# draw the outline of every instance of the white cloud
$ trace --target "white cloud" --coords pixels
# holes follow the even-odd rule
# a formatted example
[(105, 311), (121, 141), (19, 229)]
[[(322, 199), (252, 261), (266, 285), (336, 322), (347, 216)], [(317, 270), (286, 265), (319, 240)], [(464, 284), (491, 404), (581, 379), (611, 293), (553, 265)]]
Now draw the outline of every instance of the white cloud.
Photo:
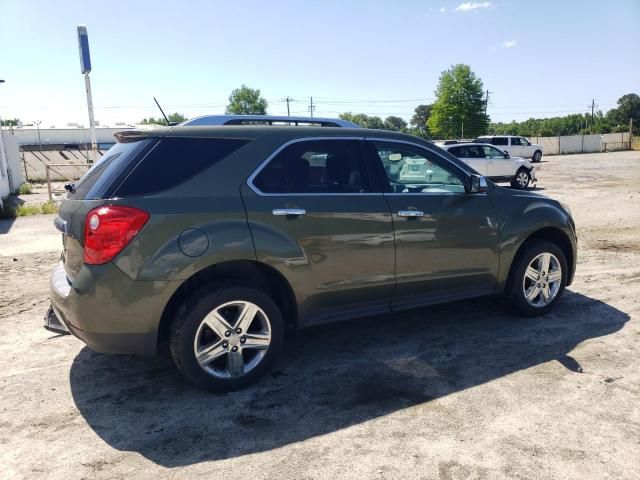
[(516, 46), (517, 44), (516, 40), (507, 40), (501, 43), (504, 48), (511, 48)]
[(495, 6), (490, 2), (465, 2), (456, 7), (456, 11), (459, 11), (463, 12), (470, 11), (482, 8), (489, 8)]
[(441, 7), (439, 10), (439, 12), (444, 13), (446, 11), (445, 7)]

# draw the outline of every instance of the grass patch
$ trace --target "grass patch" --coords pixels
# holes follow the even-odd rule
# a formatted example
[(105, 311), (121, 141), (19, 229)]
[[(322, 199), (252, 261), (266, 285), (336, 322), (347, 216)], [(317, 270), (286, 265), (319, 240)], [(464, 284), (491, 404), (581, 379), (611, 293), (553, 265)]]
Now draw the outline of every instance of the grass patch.
[(56, 202), (52, 201), (48, 201), (48, 202), (42, 204), (41, 206), (41, 210), (43, 214), (51, 214), (58, 213), (59, 209), (58, 205)]
[(32, 194), (32, 186), (31, 184), (27, 182), (28, 183), (24, 183), (18, 188), (17, 193), (19, 195), (25, 195)]
[(39, 206), (35, 205), (19, 205), (16, 209), (16, 216), (29, 216), (36, 215), (41, 213), (41, 210)]

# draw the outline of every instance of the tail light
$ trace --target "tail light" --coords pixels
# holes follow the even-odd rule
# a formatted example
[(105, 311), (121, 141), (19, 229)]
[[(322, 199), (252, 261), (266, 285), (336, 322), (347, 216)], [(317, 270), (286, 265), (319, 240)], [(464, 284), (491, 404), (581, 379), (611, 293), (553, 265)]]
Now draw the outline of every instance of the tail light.
[(108, 262), (118, 255), (132, 240), (149, 219), (149, 214), (142, 210), (124, 206), (106, 206), (96, 208), (88, 212), (85, 219), (84, 238), (84, 262), (88, 264), (103, 264)]

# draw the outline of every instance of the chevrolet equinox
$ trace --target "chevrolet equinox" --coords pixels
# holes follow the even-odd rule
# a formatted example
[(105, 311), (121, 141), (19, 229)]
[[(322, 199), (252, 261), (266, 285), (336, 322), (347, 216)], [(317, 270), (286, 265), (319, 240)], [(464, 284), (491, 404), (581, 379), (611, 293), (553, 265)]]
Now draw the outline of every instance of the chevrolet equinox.
[(569, 209), (560, 202), (535, 193), (498, 187), (454, 156), (425, 140), (401, 133), (357, 128), (337, 122), (324, 126), (242, 125), (209, 125), (202, 123), (120, 132), (114, 145), (69, 192), (54, 223), (62, 233), (63, 249), (60, 261), (51, 276), (51, 322), (55, 321), (97, 352), (153, 355), (166, 343), (179, 370), (192, 383), (215, 392), (233, 391), (253, 383), (271, 367), (284, 346), (286, 330), (357, 317), (364, 317), (485, 295), (501, 295), (519, 313), (526, 316), (544, 315), (556, 304), (573, 277), (576, 263), (576, 231)]

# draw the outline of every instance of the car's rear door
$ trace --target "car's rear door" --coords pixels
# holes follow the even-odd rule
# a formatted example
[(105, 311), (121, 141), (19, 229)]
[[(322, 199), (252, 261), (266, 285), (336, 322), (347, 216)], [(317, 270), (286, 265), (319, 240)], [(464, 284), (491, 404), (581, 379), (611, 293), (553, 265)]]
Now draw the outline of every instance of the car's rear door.
[(395, 282), (394, 275), (395, 254), (392, 219), (389, 208), (381, 191), (375, 188), (370, 173), (365, 164), (362, 139), (338, 137), (308, 139), (300, 138), (283, 145), (265, 161), (241, 189), (258, 261), (268, 264), (281, 273), (291, 285), (297, 300), (301, 325), (389, 311)]
[[(499, 263), (498, 246), (498, 220), (487, 194), (466, 194), (463, 182), (468, 174), (441, 155), (426, 147), (401, 141), (391, 141), (387, 139), (367, 139), (372, 164), (380, 165), (378, 171), (387, 192), (385, 196), (392, 211), (395, 233), (396, 255), (396, 289), (394, 293), (393, 306), (398, 309), (491, 293), (495, 287)], [(421, 181), (415, 178), (408, 182), (388, 175), (387, 158), (393, 158), (396, 163), (420, 157), (429, 162), (430, 168)]]

